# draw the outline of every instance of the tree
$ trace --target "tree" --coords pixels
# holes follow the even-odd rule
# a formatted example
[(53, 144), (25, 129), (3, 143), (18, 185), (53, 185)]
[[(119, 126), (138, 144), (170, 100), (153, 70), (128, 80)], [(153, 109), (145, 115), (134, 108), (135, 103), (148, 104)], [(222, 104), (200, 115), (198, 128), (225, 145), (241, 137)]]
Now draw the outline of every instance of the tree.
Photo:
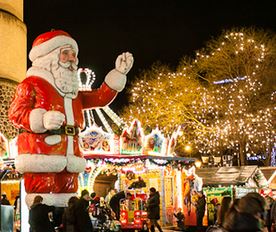
[(130, 90), (131, 97), (129, 106), (125, 108), (122, 114), (123, 118), (129, 123), (136, 118), (140, 120), (146, 131), (149, 132), (156, 127), (159, 127), (164, 133), (169, 135), (180, 126), (184, 126), (187, 122), (192, 123), (192, 121), (196, 121), (196, 123), (200, 123), (192, 112), (191, 108), (192, 102), (197, 99), (201, 99), (200, 88), (200, 84), (198, 79), (191, 76), (187, 76), (185, 72), (171, 72), (167, 66), (156, 64), (151, 67), (151, 69), (144, 72), (139, 76), (139, 80), (135, 82)]
[(238, 156), (241, 165), (245, 165), (246, 155), (257, 154), (269, 155), (275, 142), (275, 124), (273, 120), (273, 101), (275, 86), (276, 38), (274, 34), (252, 29), (225, 31), (218, 39), (214, 39), (207, 43), (206, 47), (197, 53), (196, 59), (183, 58), (177, 70), (173, 72), (167, 67), (161, 66), (155, 66), (141, 75), (131, 88), (131, 103), (129, 108), (124, 110), (123, 117), (129, 119), (138, 118), (144, 126), (153, 128), (157, 125), (166, 133), (171, 134), (174, 129), (181, 125), (184, 133), (178, 141), (182, 146), (189, 143), (193, 145), (194, 151), (207, 155), (221, 155), (228, 151)]
[[(193, 72), (202, 75), (204, 79), (209, 83), (208, 93), (212, 96), (204, 104), (208, 106), (209, 112), (201, 111), (202, 107), (198, 110), (198, 102), (194, 107), (200, 116), (207, 121), (210, 129), (204, 134), (198, 134), (196, 145), (201, 152), (220, 155), (224, 152), (230, 149), (239, 159), (241, 165), (246, 164), (246, 156), (261, 154), (267, 157), (267, 162), (275, 142), (275, 124), (273, 121), (273, 92), (275, 89), (275, 84), (276, 38), (274, 34), (270, 34), (252, 29), (243, 29), (238, 32), (226, 32), (217, 40), (210, 41), (205, 49), (197, 53), (197, 58), (193, 64)], [(210, 83), (221, 83), (218, 85), (214, 85)], [(220, 82), (214, 82), (219, 80), (223, 80)]]

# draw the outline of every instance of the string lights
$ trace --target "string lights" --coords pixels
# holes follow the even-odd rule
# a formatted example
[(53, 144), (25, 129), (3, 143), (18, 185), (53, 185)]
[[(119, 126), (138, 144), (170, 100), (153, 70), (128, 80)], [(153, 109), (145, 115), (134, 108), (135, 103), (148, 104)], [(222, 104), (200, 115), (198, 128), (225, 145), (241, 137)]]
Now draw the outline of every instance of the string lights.
[(131, 90), (131, 104), (124, 113), (123, 118), (130, 123), (134, 118), (138, 118), (142, 124), (152, 128), (158, 127), (165, 133), (169, 134), (180, 126), (184, 133), (177, 141), (183, 145), (191, 144), (194, 149), (193, 153), (199, 152), (203, 155), (216, 155), (220, 156), (228, 152), (232, 155), (237, 155), (243, 164), (247, 157), (261, 153), (268, 157), (275, 143), (275, 132), (273, 122), (274, 111), (273, 100), (275, 101), (275, 92), (268, 93), (269, 97), (265, 95), (269, 89), (263, 84), (273, 66), (270, 60), (273, 55), (271, 51), (274, 43), (267, 35), (251, 30), (244, 30), (240, 32), (227, 32), (215, 41), (210, 42), (205, 50), (197, 52), (195, 60), (184, 59), (176, 72), (172, 72), (166, 67), (153, 68), (147, 72), (143, 73), (137, 82), (135, 82)]

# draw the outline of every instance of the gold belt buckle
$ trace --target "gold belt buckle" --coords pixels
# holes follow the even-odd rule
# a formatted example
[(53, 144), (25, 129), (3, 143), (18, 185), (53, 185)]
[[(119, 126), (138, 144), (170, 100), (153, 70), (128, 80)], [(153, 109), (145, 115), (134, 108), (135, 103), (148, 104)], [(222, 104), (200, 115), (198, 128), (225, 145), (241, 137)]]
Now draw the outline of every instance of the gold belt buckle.
[(65, 128), (65, 134), (71, 136), (72, 136), (76, 135), (76, 131), (75, 127), (70, 125), (66, 125)]

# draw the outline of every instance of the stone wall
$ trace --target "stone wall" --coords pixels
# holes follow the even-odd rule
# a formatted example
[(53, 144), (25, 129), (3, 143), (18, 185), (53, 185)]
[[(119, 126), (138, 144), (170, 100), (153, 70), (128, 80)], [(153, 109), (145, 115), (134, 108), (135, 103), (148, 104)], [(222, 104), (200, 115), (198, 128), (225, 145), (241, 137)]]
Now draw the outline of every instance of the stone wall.
[(8, 110), (11, 102), (15, 93), (15, 88), (16, 90), (17, 83), (13, 81), (5, 79), (6, 78), (0, 78), (0, 131), (6, 138), (11, 139), (15, 137), (18, 133), (18, 129), (15, 128), (8, 118)]

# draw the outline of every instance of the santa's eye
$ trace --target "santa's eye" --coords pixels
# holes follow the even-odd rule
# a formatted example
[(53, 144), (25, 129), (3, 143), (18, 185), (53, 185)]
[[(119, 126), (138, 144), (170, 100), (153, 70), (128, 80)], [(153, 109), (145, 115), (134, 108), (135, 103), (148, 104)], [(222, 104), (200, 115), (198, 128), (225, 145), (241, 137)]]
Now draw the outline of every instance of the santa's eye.
[(62, 53), (64, 55), (68, 55), (69, 53), (69, 51), (67, 50), (63, 50)]

